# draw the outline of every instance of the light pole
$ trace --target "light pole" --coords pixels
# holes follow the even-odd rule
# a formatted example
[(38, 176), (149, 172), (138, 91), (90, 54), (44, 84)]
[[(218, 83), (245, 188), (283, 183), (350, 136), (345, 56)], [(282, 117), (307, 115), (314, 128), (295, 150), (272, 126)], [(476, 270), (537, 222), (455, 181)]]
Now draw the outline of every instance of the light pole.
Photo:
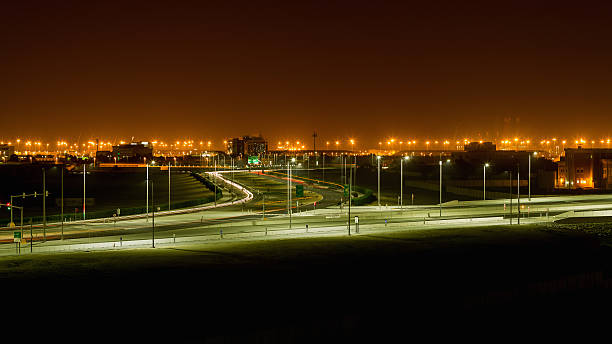
[(83, 220), (87, 219), (86, 218), (86, 165), (84, 162), (83, 167)]
[(46, 242), (46, 193), (46, 172), (45, 168), (42, 169), (43, 175), (43, 242)]
[(172, 209), (171, 208), (171, 175), (170, 168), (171, 164), (169, 162), (168, 164), (168, 210)]
[[(529, 165), (528, 176), (528, 200), (530, 203), (531, 199), (531, 154), (529, 154), (528, 165)], [(536, 156), (538, 152), (534, 152), (533, 155)]]
[(151, 185), (151, 194), (152, 214), (152, 248), (155, 248), (155, 225), (154, 220), (155, 216), (154, 193), (154, 183), (152, 180)]
[(351, 203), (352, 193), (351, 189), (352, 173), (352, 169), (351, 167), (350, 172), (349, 189), (349, 194), (348, 196), (349, 200), (348, 205), (349, 203), (348, 212), (348, 217), (347, 221), (348, 227), (348, 234), (350, 237), (351, 225), (351, 214), (350, 216), (351, 208)]
[(378, 200), (378, 204), (379, 210), (381, 210), (380, 199), (380, 157), (381, 159), (380, 155), (377, 155), (377, 167), (378, 165), (377, 172), (378, 170), (377, 177), (377, 190), (378, 194), (377, 198)]
[(490, 166), (488, 165), (490, 164), (486, 163), (483, 166), (483, 200), (486, 200), (486, 168)]
[(291, 214), (292, 216), (291, 205), (291, 162), (295, 162), (295, 158), (292, 158), (290, 162), (289, 161), (287, 162), (288, 176), (288, 205), (289, 225), (289, 229), (293, 228), (292, 227), (292, 221)]
[(439, 210), (440, 218), (442, 215), (442, 162), (440, 159), (439, 164), (439, 172), (440, 178), (439, 195)]
[(62, 165), (61, 170), (61, 180), (60, 185), (61, 183), (61, 240), (63, 240), (64, 228), (64, 196), (63, 177), (64, 165)]
[(324, 183), (325, 181), (325, 165), (324, 167), (325, 161), (325, 152), (323, 152), (322, 155), (322, 179)]
[(510, 221), (510, 225), (512, 225), (512, 172), (513, 171), (509, 170), (509, 178), (510, 184), (509, 191), (509, 201)]
[(403, 209), (403, 162), (404, 160), (408, 160), (410, 158), (407, 156), (400, 159), (400, 209)]
[(146, 221), (148, 221), (149, 211), (149, 166), (150, 165), (146, 164)]
[(517, 224), (520, 225), (520, 167), (517, 167)]

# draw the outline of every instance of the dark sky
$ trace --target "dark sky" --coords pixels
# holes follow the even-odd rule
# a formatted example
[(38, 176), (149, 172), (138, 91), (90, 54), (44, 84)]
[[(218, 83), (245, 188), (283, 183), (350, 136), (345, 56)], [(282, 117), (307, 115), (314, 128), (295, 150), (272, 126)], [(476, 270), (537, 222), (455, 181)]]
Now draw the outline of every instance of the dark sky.
[(599, 2), (517, 1), (448, 2), (320, 1), (40, 1), (21, 0), (2, 3), (0, 10), (0, 111), (3, 137), (134, 137), (138, 139), (187, 137), (213, 139), (259, 132), (270, 139), (293, 138), (307, 139), (314, 129), (320, 134), (321, 140), (354, 137), (363, 145), (375, 145), (382, 136), (408, 137), (481, 135), (584, 136), (596, 138), (609, 135), (612, 104), (612, 10)]

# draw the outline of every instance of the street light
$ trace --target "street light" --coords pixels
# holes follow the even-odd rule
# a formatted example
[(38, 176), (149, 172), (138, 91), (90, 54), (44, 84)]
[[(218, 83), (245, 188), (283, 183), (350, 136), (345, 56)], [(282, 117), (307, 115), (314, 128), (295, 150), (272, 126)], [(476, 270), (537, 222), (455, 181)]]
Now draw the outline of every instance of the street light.
[(439, 204), (440, 218), (442, 215), (442, 162), (440, 159), (439, 164), (440, 183), (439, 190)]
[(403, 209), (403, 161), (405, 160), (409, 160), (410, 158), (411, 157), (407, 156), (400, 159), (400, 209)]
[(378, 180), (377, 188), (378, 194), (377, 198), (378, 200), (378, 204), (379, 210), (381, 210), (380, 199), (380, 157), (381, 159), (380, 155), (377, 155), (378, 172), (378, 176), (377, 180)]
[(149, 166), (150, 165), (146, 164), (146, 221), (148, 221), (149, 211)]
[[(439, 193), (440, 201), (439, 206), (440, 218), (442, 215), (442, 162), (440, 159), (439, 163), (440, 171), (439, 170), (440, 176), (440, 182)], [(450, 163), (450, 159), (447, 159), (446, 163)]]
[(86, 165), (84, 162), (83, 167), (83, 220), (87, 219), (86, 218)]
[[(531, 154), (529, 154), (528, 157), (529, 157), (528, 162), (529, 162), (528, 179), (528, 200), (530, 203), (531, 199)], [(537, 152), (534, 152), (533, 155), (536, 156), (537, 156)]]
[(483, 166), (483, 200), (486, 200), (486, 168), (490, 166), (488, 165), (490, 164), (486, 163)]
[(290, 162), (287, 163), (288, 175), (288, 205), (289, 225), (289, 229), (293, 228), (292, 227), (292, 222), (291, 213), (292, 215), (291, 206), (291, 162), (295, 162), (295, 158), (292, 158)]

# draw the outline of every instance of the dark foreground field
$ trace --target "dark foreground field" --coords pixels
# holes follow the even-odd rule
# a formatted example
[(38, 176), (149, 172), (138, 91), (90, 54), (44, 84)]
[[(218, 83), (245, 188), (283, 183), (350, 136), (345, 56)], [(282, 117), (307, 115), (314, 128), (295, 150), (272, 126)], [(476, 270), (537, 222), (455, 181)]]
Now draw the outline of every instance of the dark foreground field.
[(548, 340), (578, 332), (582, 341), (607, 328), (609, 322), (612, 255), (606, 234), (532, 226), (420, 230), (394, 233), (335, 238), (292, 239), (234, 243), (224, 242), (194, 246), (0, 258), (0, 282), (3, 288), (3, 324), (19, 324), (19, 331), (4, 333), (28, 340), (33, 336), (64, 341), (141, 342), (281, 343), (360, 342), (377, 343), (466, 338), (494, 342), (510, 338), (527, 341), (538, 338)]

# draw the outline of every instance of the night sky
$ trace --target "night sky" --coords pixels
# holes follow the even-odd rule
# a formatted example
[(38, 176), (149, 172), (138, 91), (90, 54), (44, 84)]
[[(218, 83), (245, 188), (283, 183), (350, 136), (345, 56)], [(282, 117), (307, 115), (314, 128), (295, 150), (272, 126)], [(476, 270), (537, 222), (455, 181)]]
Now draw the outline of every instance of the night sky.
[(376, 145), (380, 137), (442, 137), (531, 135), (605, 137), (611, 133), (609, 122), (612, 112), (612, 7), (602, 7), (602, 2), (516, 1), (449, 2), (321, 1), (40, 1), (4, 1), (0, 9), (0, 111), (3, 138), (35, 136), (50, 140), (59, 137), (161, 139), (184, 137), (220, 140), (226, 137), (259, 133), (272, 140), (287, 138), (309, 139), (313, 130), (318, 131), (321, 141), (355, 137), (361, 145)]

